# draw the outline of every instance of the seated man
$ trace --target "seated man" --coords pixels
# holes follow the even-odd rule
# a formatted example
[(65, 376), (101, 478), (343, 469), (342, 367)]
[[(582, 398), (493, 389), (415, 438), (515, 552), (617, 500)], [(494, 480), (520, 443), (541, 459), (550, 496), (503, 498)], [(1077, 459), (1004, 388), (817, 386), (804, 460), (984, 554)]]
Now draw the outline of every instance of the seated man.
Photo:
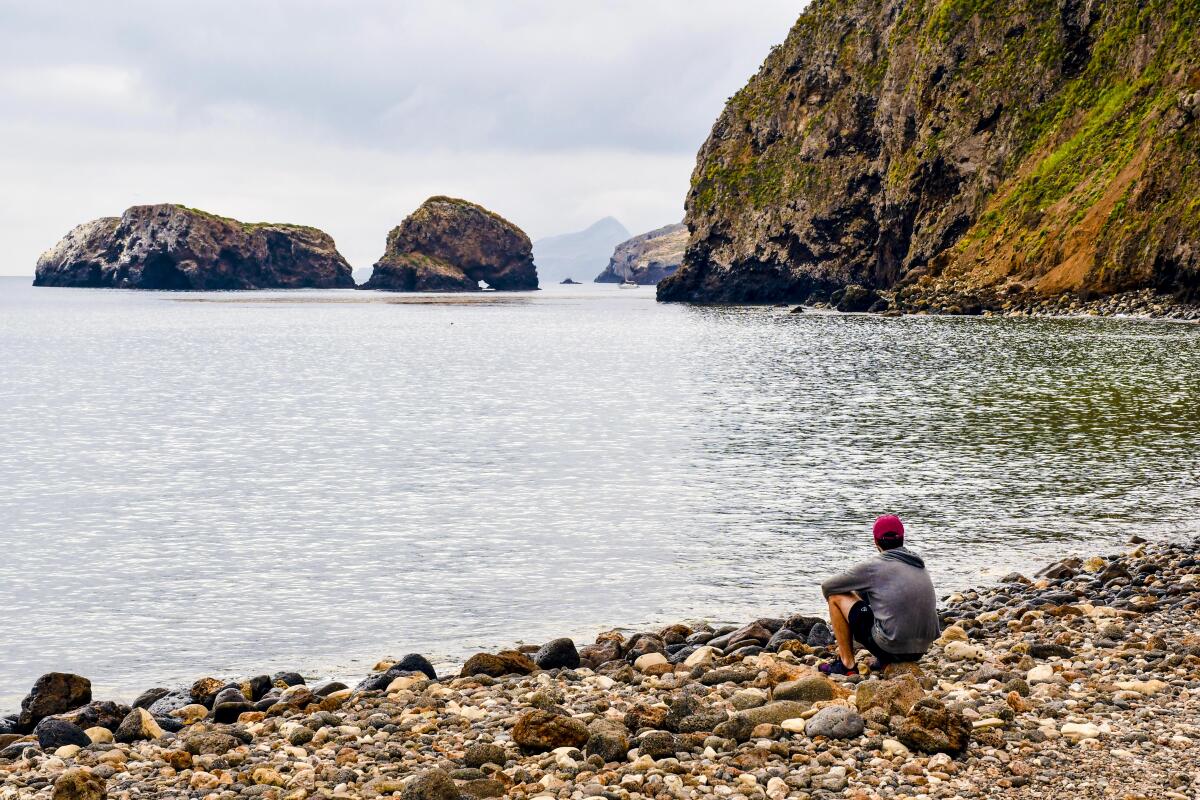
[(874, 542), (881, 555), (856, 565), (846, 572), (823, 582), (821, 589), (827, 601), (839, 658), (821, 666), (820, 670), (827, 674), (848, 674), (854, 671), (853, 641), (856, 640), (877, 658), (872, 668), (879, 669), (888, 663), (919, 660), (940, 633), (934, 588), (923, 561), (918, 555), (904, 548), (904, 528), (900, 519), (892, 514), (877, 519), (874, 525)]

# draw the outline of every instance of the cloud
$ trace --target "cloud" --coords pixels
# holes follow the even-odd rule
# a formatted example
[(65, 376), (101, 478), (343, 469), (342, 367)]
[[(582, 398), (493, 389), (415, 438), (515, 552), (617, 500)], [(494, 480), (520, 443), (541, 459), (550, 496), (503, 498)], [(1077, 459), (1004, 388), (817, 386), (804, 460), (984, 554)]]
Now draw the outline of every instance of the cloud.
[(800, 10), (796, 1), (764, 0), (737, 6), (714, 0), (613, 1), (589, 4), (559, 0), (356, 2), (210, 0), (200, 5), (129, 0), (118, 5), (81, 2), (0, 5), (0, 145), (2, 273), (29, 274), (34, 259), (74, 224), (140, 202), (177, 201), (248, 219), (276, 219), (314, 224), (331, 231), (355, 266), (369, 265), (379, 254), (386, 231), (430, 193), (456, 193), (494, 206), (538, 237), (582, 227), (611, 213), (636, 230), (679, 219), (694, 155), (725, 100), (754, 72), (771, 45), (781, 41)]

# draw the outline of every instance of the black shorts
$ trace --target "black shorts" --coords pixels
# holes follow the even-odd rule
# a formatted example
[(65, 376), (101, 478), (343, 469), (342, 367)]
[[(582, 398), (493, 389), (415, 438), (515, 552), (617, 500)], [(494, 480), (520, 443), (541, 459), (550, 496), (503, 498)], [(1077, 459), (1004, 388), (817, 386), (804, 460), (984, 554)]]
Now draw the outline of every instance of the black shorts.
[(875, 618), (872, 610), (867, 602), (859, 600), (851, 607), (848, 617), (849, 626), (853, 637), (858, 642), (882, 663), (909, 662), (917, 661), (921, 658), (921, 654), (893, 654), (886, 651), (877, 644), (872, 634)]

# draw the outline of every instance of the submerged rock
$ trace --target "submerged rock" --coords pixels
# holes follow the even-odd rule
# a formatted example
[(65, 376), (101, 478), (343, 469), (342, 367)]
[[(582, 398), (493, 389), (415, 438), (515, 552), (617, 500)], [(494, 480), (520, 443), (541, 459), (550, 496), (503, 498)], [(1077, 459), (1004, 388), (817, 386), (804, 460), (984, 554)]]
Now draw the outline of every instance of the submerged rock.
[(643, 285), (654, 285), (674, 273), (682, 262), (688, 239), (687, 227), (682, 224), (672, 224), (634, 237), (616, 246), (607, 267), (595, 279), (595, 283), (620, 283), (627, 280)]
[(529, 238), (521, 229), (493, 212), (468, 201), (440, 196), (431, 198), (388, 234), (385, 254), (375, 265), (370, 280), (359, 288), (401, 292), (424, 291), (454, 292), (479, 290), (481, 281), (496, 290), (535, 290), (539, 286)]
[(119, 217), (102, 218), (78, 226), (38, 260), (34, 286), (42, 286), (171, 290), (234, 290), (280, 288), (354, 288), (351, 267), (337, 251), (331, 236), (317, 229), (299, 225), (243, 222), (178, 205), (164, 204), (131, 207)]

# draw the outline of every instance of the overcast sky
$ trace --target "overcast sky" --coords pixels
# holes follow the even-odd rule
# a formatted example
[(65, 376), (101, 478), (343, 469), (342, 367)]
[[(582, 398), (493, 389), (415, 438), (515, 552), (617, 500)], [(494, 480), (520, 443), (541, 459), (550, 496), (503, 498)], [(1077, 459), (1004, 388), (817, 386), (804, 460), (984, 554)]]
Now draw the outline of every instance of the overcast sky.
[(804, 0), (494, 0), (208, 0), (192, 3), (157, 0), (0, 2), (0, 274), (31, 274), (37, 257), (76, 224), (138, 203), (177, 202), (250, 221), (283, 221), (315, 225), (329, 231), (354, 267), (370, 266), (382, 252), (386, 232), (432, 193), (462, 196), (490, 206), (522, 226), (533, 238), (573, 231), (611, 213), (636, 232), (678, 220), (695, 154), (725, 101), (756, 70), (771, 46), (784, 39)]

